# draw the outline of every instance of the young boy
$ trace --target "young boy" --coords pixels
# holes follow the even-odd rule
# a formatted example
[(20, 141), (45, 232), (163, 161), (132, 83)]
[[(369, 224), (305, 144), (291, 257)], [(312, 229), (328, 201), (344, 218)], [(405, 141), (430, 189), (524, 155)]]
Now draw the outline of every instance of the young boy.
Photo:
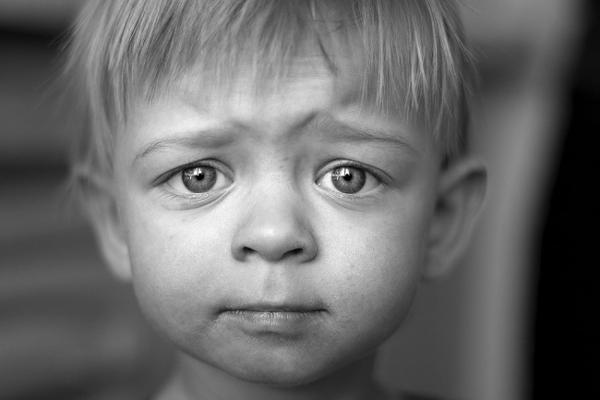
[(449, 0), (263, 1), (190, 0), (186, 1), (113, 0), (91, 2), (80, 15), (70, 48), (69, 73), (83, 90), (90, 123), (74, 162), (74, 178), (107, 262), (118, 277), (131, 282), (144, 314), (180, 352), (177, 371), (155, 399), (395, 399), (375, 384), (371, 373), (376, 350), (401, 324), (420, 280), (441, 275), (453, 264), (465, 246), (484, 192), (485, 172), (481, 165), (469, 159), (464, 151), (467, 120), (465, 72), (468, 63), (455, 3)]

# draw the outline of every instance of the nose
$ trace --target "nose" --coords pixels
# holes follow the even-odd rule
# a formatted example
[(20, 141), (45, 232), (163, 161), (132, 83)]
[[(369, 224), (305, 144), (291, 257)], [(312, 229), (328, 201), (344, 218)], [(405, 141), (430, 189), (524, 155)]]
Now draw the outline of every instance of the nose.
[(318, 247), (305, 210), (298, 200), (293, 198), (280, 196), (262, 196), (247, 207), (240, 225), (235, 232), (232, 243), (232, 253), (234, 258), (239, 261), (244, 261), (252, 257), (258, 257), (272, 263), (284, 261), (299, 263), (307, 262), (315, 258), (318, 252)]

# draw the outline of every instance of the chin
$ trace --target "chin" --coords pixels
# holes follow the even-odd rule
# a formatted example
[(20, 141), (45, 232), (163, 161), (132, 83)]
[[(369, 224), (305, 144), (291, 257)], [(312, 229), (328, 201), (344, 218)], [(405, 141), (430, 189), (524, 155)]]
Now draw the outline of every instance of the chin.
[(234, 364), (222, 365), (218, 366), (227, 373), (238, 378), (249, 382), (263, 384), (268, 386), (290, 388), (305, 385), (316, 381), (330, 373), (331, 367), (324, 364), (322, 360), (310, 360), (305, 357), (283, 357), (275, 352), (259, 357), (250, 357), (244, 360), (238, 359)]
[(279, 371), (265, 370), (262, 368), (261, 368), (250, 371), (243, 371), (237, 375), (237, 378), (250, 382), (274, 387), (289, 388), (301, 386), (311, 383), (319, 379), (322, 376), (318, 374), (307, 374), (302, 371)]

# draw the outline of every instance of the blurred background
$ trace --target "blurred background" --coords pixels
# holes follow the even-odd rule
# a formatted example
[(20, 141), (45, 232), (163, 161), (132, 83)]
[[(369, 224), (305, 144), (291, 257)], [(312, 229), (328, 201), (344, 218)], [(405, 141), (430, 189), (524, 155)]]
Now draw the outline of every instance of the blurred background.
[[(387, 342), (377, 365), (379, 379), (390, 386), (454, 399), (515, 400), (554, 398), (575, 398), (597, 394), (589, 360), (598, 336), (590, 330), (597, 313), (592, 302), (595, 228), (596, 181), (592, 139), (600, 130), (597, 114), (600, 110), (600, 41), (598, 3), (572, 0), (463, 0), (463, 13), (469, 37), (475, 49), (481, 78), (474, 108), (473, 151), (489, 165), (489, 194), (475, 239), (459, 270), (442, 282), (423, 284), (413, 311), (400, 331)], [(78, 126), (78, 117), (58, 108), (60, 93), (55, 83), (60, 66), (61, 41), (83, 0), (0, 0), (0, 399), (142, 399), (164, 380), (172, 362), (171, 349), (154, 334), (139, 314), (130, 289), (112, 279), (103, 265), (89, 229), (67, 201), (64, 189), (69, 142)]]

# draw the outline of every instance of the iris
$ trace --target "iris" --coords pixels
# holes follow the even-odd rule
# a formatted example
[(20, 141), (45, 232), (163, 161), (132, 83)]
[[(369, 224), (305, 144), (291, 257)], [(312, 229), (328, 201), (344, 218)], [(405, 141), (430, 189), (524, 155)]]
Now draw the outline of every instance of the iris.
[(216, 183), (217, 175), (215, 168), (208, 166), (198, 166), (182, 170), (182, 181), (184, 185), (190, 192), (197, 193), (203, 193), (212, 189)]
[(366, 180), (366, 172), (357, 168), (346, 166), (336, 168), (332, 171), (331, 178), (333, 184), (336, 189), (343, 193), (351, 194), (359, 192), (364, 187)]

